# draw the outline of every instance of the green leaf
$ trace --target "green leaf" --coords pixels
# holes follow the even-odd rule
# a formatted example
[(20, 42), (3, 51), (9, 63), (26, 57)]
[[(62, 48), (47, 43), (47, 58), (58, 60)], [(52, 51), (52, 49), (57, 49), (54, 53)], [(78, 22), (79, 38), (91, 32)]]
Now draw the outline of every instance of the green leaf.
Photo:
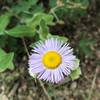
[(71, 72), (70, 76), (72, 80), (75, 80), (79, 78), (81, 74), (81, 70), (79, 66), (78, 68), (77, 68)]
[(1, 58), (6, 55), (4, 51), (0, 48), (0, 58)]
[(78, 59), (76, 59), (74, 64), (74, 68), (71, 73), (70, 76), (72, 80), (78, 79), (81, 74), (81, 70), (79, 66), (80, 60)]
[[(48, 26), (48, 25), (52, 25), (53, 23), (53, 16), (50, 14), (40, 13), (36, 13), (31, 19), (27, 20), (26, 24), (28, 24), (26, 25), (32, 28), (36, 30), (34, 31), (38, 32), (40, 37), (40, 39), (45, 39), (49, 33)], [(36, 31), (37, 30), (39, 29), (39, 31)]]
[(34, 49), (35, 46), (39, 43), (43, 42), (43, 44), (45, 40), (44, 39), (40, 39), (34, 43), (32, 43), (28, 46)]
[(14, 55), (14, 53), (13, 52), (6, 54), (8, 53), (5, 53), (1, 48), (0, 51), (0, 72), (3, 72), (7, 69), (13, 70), (14, 68), (13, 62), (12, 62)]
[(45, 20), (46, 24), (49, 25), (54, 25), (53, 20), (53, 16), (50, 14), (45, 14), (44, 12), (42, 19)]
[(35, 5), (34, 4), (34, 8), (31, 13), (34, 14), (38, 13), (36, 12), (40, 13), (41, 11), (41, 13), (46, 11), (45, 10), (42, 3), (41, 3), (39, 4), (37, 5), (39, 6)]
[(90, 46), (95, 44), (96, 42), (96, 41), (92, 39), (93, 40), (89, 39), (82, 39), (81, 41), (80, 39), (79, 45), (78, 45), (81, 52), (86, 55), (90, 57), (92, 57), (93, 53), (91, 49), (90, 50)]
[[(56, 35), (52, 35), (49, 33), (48, 32), (47, 39), (54, 38), (65, 42), (65, 44), (68, 40), (68, 38), (61, 36)], [(30, 47), (35, 48), (33, 47), (37, 45), (36, 44), (42, 41), (43, 42), (46, 40), (44, 39), (40, 39), (42, 40), (38, 40), (37, 42), (30, 44)], [(77, 62), (77, 59), (76, 60)], [(76, 63), (75, 64), (76, 66)], [(76, 67), (75, 66), (75, 68), (76, 68)]]
[(48, 34), (48, 36), (46, 37), (51, 38), (57, 38), (57, 39), (62, 41), (66, 43), (67, 41), (68, 43), (68, 38), (63, 36), (54, 35)]
[(74, 66), (73, 70), (77, 69), (79, 67), (80, 61), (80, 60), (76, 58), (74, 65)]
[(75, 3), (78, 3), (84, 6), (88, 7), (89, 5), (89, 0), (75, 0)]
[(50, 0), (50, 3), (49, 4), (51, 8), (55, 8), (53, 7), (57, 6), (57, 0)]
[(23, 36), (31, 37), (35, 35), (35, 29), (24, 25), (19, 25), (7, 31), (6, 34), (7, 34), (14, 37), (25, 37)]
[(30, 8), (34, 5), (36, 4), (37, 0), (18, 0), (17, 5), (13, 5), (12, 7), (12, 11), (16, 13), (24, 12), (28, 12), (29, 8)]
[(47, 38), (47, 37), (49, 33), (49, 31), (45, 21), (43, 20), (40, 21), (40, 25), (39, 36), (41, 40), (42, 38), (42, 40)]
[(40, 13), (36, 13), (31, 19), (30, 18), (28, 22), (27, 20), (27, 24), (30, 28), (31, 27), (35, 28), (40, 25), (40, 21), (43, 20), (44, 20), (47, 25), (53, 25), (54, 24), (53, 21), (53, 16), (50, 14)]
[(7, 27), (8, 24), (10, 20), (11, 14), (7, 12), (7, 13), (4, 14), (0, 16), (0, 35), (3, 35), (6, 27)]
[(1, 35), (3, 36), (0, 36), (0, 47), (3, 48), (4, 48), (4, 46), (8, 43), (7, 38), (5, 35)]

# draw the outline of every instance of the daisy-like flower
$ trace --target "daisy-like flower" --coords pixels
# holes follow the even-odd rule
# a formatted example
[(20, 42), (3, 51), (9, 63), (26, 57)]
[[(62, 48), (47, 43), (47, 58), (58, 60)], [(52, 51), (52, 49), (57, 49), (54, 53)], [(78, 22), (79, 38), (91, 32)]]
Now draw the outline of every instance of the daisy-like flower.
[(74, 71), (76, 57), (73, 54), (73, 48), (72, 50), (68, 43), (66, 43), (63, 41), (56, 38), (49, 38), (43, 42), (42, 41), (37, 43), (34, 48), (33, 53), (30, 55), (29, 60), (29, 72), (31, 76), (32, 74), (32, 77), (35, 73), (36, 74), (36, 78), (40, 79), (41, 80), (45, 80), (53, 83), (57, 83), (64, 80), (64, 77), (69, 75), (70, 74), (73, 69)]

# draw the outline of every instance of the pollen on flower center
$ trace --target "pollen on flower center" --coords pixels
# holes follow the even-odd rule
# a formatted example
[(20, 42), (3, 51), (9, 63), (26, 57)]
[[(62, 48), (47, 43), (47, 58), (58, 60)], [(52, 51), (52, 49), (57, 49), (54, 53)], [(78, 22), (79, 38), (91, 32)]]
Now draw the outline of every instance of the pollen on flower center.
[(59, 65), (60, 64), (61, 64), (62, 59), (60, 55), (61, 54), (59, 54), (55, 51), (50, 51), (48, 52), (43, 56), (42, 61), (45, 67), (49, 69), (54, 69), (58, 67)]

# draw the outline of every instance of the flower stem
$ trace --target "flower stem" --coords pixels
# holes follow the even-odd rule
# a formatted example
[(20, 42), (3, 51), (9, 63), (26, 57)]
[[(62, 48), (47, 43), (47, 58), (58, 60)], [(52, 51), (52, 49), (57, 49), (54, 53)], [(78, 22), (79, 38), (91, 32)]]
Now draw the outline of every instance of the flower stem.
[[(40, 79), (39, 82), (44, 92), (48, 99), (48, 100), (52, 100), (47, 91), (42, 81)], [(22, 38), (22, 40), (25, 50), (27, 54), (28, 57), (29, 55), (29, 54), (27, 46), (24, 38)]]

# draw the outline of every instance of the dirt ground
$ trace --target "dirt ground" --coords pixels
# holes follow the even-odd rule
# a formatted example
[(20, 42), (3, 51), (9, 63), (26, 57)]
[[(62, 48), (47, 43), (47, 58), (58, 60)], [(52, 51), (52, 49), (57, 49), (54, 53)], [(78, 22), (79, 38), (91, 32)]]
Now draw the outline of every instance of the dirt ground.
[[(66, 23), (63, 25), (56, 24), (53, 28), (51, 26), (51, 33), (55, 33), (61, 35), (63, 35), (70, 38), (70, 40), (72, 47), (75, 47), (75, 50), (76, 54), (80, 60), (80, 65), (82, 72), (82, 74), (79, 79), (78, 79), (74, 81), (70, 81), (66, 83), (61, 85), (57, 85), (49, 84), (45, 82), (43, 82), (47, 91), (50, 96), (52, 100), (100, 100), (100, 7), (98, 3), (93, 9), (89, 10), (89, 14), (83, 18), (77, 23), (74, 24), (75, 27), (74, 28), (70, 26), (69, 27)], [(0, 97), (3, 99), (0, 99), (1, 100), (48, 100), (46, 95), (45, 94), (38, 81), (39, 80), (34, 80), (33, 78), (29, 76), (27, 68), (28, 68), (27, 60), (27, 56), (26, 55), (20, 58), (23, 59), (19, 62), (15, 60), (16, 70), (12, 71), (6, 71), (6, 73), (2, 73), (0, 76)], [(85, 32), (90, 33), (85, 37), (88, 38), (95, 39), (96, 41), (96, 43), (90, 47), (93, 52), (93, 57), (88, 57), (80, 52), (77, 47), (81, 39), (81, 34), (78, 34), (81, 32)], [(69, 28), (70, 27), (72, 28), (72, 30), (68, 30)], [(71, 34), (69, 33), (75, 33), (73, 34), (69, 35)]]

